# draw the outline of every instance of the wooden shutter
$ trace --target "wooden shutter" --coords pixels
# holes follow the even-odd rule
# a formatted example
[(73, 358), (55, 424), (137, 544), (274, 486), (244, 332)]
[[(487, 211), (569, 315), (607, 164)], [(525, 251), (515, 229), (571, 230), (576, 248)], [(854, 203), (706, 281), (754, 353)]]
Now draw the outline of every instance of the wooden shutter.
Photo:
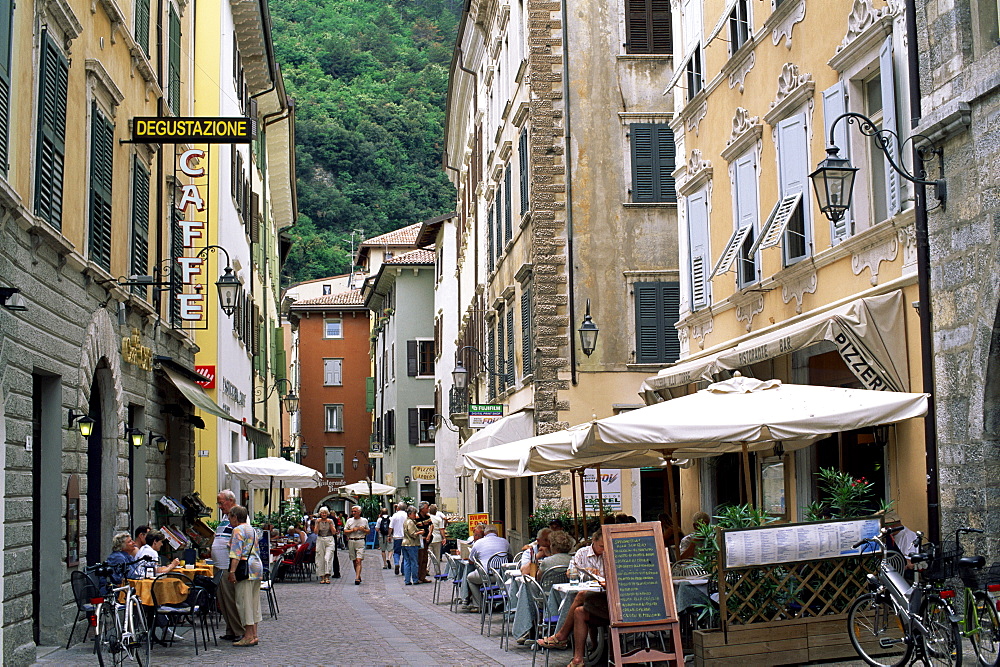
[(169, 108), (175, 115), (180, 116), (180, 93), (181, 41), (180, 18), (172, 5), (169, 12), (168, 87), (167, 93)]
[(632, 201), (637, 203), (668, 202), (676, 202), (675, 182), (672, 174), (675, 162), (675, 144), (672, 130), (666, 124), (630, 124), (630, 131), (633, 179), (632, 194)]
[(672, 24), (670, 0), (649, 0), (650, 16), (650, 28), (652, 52), (656, 54), (672, 54)]
[(496, 227), (495, 235), (496, 243), (496, 252), (497, 264), (503, 255), (505, 244), (503, 229), (502, 207), (503, 203), (502, 198), (502, 188), (499, 182), (496, 190), (494, 210), (495, 216), (494, 220)]
[(255, 192), (251, 192), (250, 197), (250, 217), (249, 221), (250, 229), (250, 237), (251, 243), (260, 243), (261, 239), (260, 233), (259, 206), (259, 195)]
[(671, 16), (669, 0), (626, 0), (626, 52), (630, 54), (672, 54)]
[(505, 391), (507, 385), (506, 361), (505, 356), (507, 348), (505, 344), (505, 325), (503, 308), (497, 312), (496, 325), (497, 347), (494, 362), (494, 372), (498, 374), (498, 391), (501, 393)]
[(385, 442), (394, 447), (396, 443), (395, 432), (395, 409), (387, 411), (387, 418), (384, 425), (384, 430)]
[[(881, 47), (879, 56), (880, 68), (880, 79), (883, 117), (882, 122), (882, 128), (891, 132), (888, 136), (888, 149), (894, 160), (900, 161), (899, 145), (894, 136), (898, 128), (896, 108), (896, 102), (897, 98), (895, 85), (892, 49), (892, 35), (886, 38)], [(901, 208), (901, 190), (902, 182), (899, 175), (888, 160), (884, 160), (886, 192), (886, 210), (890, 217), (898, 213)]]
[(654, 132), (656, 186), (655, 195), (659, 202), (677, 203), (675, 186), (675, 180), (672, 174), (675, 166), (675, 155), (676, 151), (673, 130), (665, 124), (658, 124), (653, 126)]
[(493, 214), (493, 208), (489, 206), (487, 216), (488, 239), (487, 252), (486, 251), (487, 257), (488, 271), (492, 272), (495, 266), (494, 259), (494, 237)]
[(13, 6), (12, 0), (0, 0), (0, 172), (5, 174), (8, 170), (9, 146), (10, 103), (11, 75), (11, 33)]
[[(830, 128), (834, 120), (846, 111), (846, 96), (843, 82), (839, 82), (823, 92), (824, 137), (830, 137)], [(852, 226), (851, 221), (851, 212), (849, 208), (842, 219), (835, 223), (831, 223), (830, 231), (831, 237), (831, 245), (836, 245), (849, 237)], [(834, 138), (839, 151), (840, 158), (849, 159), (850, 149), (847, 130), (848, 126), (847, 122), (841, 122), (836, 129)]]
[(135, 39), (142, 49), (144, 54), (149, 58), (149, 35), (150, 5), (149, 0), (135, 0)]
[[(489, 400), (493, 400), (496, 395), (496, 378), (495, 371), (496, 345), (495, 332), (494, 328), (490, 326), (487, 333), (488, 345), (488, 350), (489, 370), (494, 372), (488, 373), (489, 380), (488, 383), (488, 394)], [(471, 369), (469, 374), (472, 374)]]
[(519, 139), (519, 150), (520, 202), (520, 214), (523, 215), (529, 210), (529, 177), (528, 132), (525, 128), (521, 133)]
[(531, 297), (529, 289), (525, 289), (522, 293), (521, 298), (521, 326), (522, 370), (523, 375), (526, 376), (532, 372), (532, 361), (533, 347), (531, 337)]
[(509, 242), (512, 238), (512, 175), (511, 166), (508, 164), (505, 171), (504, 186), (505, 191), (504, 210), (504, 224), (506, 241)]
[(637, 338), (636, 359), (637, 363), (665, 363), (676, 361), (680, 354), (679, 337), (675, 327), (679, 314), (679, 282), (654, 282), (652, 283), (635, 283), (634, 288)]
[(114, 127), (104, 116), (95, 103), (92, 107), (91, 142), (91, 154), (89, 252), (90, 259), (106, 270), (110, 271), (111, 257), (112, 200), (114, 133)]
[(366, 412), (370, 413), (374, 411), (375, 403), (375, 377), (365, 377), (366, 405)]
[(334, 384), (334, 372), (333, 368), (335, 360), (331, 359), (324, 359), (324, 379), (323, 383), (328, 386)]
[[(788, 265), (805, 257), (809, 252), (811, 234), (809, 227), (809, 208), (806, 204), (808, 192), (808, 140), (805, 113), (779, 121), (777, 129), (779, 168), (779, 184), (782, 200), (790, 210), (778, 210), (772, 224), (776, 225), (773, 230), (774, 237), (781, 234), (784, 262)], [(762, 248), (773, 241), (765, 237), (765, 231), (762, 227), (758, 240)], [(792, 205), (790, 197), (797, 196), (801, 199)]]
[(507, 365), (505, 369), (507, 382), (510, 386), (514, 386), (515, 382), (515, 352), (514, 329), (514, 314), (513, 303), (507, 310), (506, 318), (507, 330)]
[(419, 408), (408, 408), (408, 442), (412, 445), (419, 443)]
[(705, 307), (709, 301), (708, 289), (709, 285), (706, 274), (710, 259), (708, 243), (708, 232), (709, 228), (708, 213), (707, 191), (703, 189), (687, 197), (687, 211), (691, 290), (691, 309), (695, 310)]
[(46, 31), (43, 40), (41, 60), (37, 149), (37, 161), (35, 185), (35, 213), (57, 229), (61, 229), (62, 201), (64, 172), (65, 134), (68, 82), (68, 62)]
[(664, 350), (663, 362), (668, 363), (676, 361), (680, 358), (680, 346), (679, 333), (675, 326), (679, 318), (680, 292), (680, 286), (678, 282), (661, 283), (660, 294), (663, 316), (663, 327), (662, 331)]
[(407, 375), (410, 377), (417, 377), (419, 370), (418, 343), (415, 339), (406, 341), (407, 359)]
[[(150, 186), (150, 174), (137, 156), (133, 156), (132, 183), (132, 241), (131, 274), (136, 275), (144, 275), (148, 273), (148, 246), (149, 224)], [(147, 292), (145, 287), (136, 285), (131, 288), (134, 293), (145, 296)]]
[(739, 250), (739, 263), (737, 267), (738, 282), (740, 286), (755, 282), (758, 278), (758, 264), (756, 260), (756, 255), (748, 255), (747, 250), (754, 244), (758, 211), (756, 161), (755, 153), (751, 150), (736, 160), (735, 171), (736, 179), (736, 198), (737, 226), (739, 230), (748, 229)]

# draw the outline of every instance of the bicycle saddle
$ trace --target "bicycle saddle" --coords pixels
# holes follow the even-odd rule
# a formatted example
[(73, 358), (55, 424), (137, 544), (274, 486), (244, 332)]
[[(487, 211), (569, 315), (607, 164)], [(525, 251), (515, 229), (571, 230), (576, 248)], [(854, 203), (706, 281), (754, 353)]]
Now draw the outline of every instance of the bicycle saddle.
[(983, 567), (985, 564), (985, 557), (981, 556), (973, 556), (969, 557), (960, 557), (957, 564), (961, 567), (965, 567), (978, 569)]

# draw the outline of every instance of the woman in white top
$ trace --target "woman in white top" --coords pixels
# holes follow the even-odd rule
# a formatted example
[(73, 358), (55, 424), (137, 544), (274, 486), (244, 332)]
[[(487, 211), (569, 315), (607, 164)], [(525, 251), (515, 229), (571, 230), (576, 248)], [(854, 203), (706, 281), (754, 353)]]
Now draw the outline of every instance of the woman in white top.
[[(145, 568), (151, 568), (156, 575), (172, 571), (178, 567), (180, 562), (179, 559), (175, 559), (165, 566), (160, 565), (159, 553), (165, 540), (164, 534), (160, 531), (152, 530), (145, 535), (146, 543), (138, 551), (135, 557), (137, 561), (145, 556), (149, 556), (152, 560), (149, 564), (139, 564), (140, 571)], [(146, 573), (151, 571), (146, 569)], [(147, 573), (147, 578), (151, 578)]]

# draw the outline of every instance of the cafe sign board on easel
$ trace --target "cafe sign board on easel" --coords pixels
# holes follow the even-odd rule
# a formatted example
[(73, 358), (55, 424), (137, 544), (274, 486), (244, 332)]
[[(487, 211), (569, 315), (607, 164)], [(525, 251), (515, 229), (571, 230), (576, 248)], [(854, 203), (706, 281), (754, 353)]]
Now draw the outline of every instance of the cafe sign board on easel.
[[(678, 665), (683, 665), (683, 653), (669, 564), (660, 522), (647, 522), (630, 524), (611, 524), (601, 527), (605, 549), (604, 559), (613, 656), (615, 665), (641, 662), (668, 661)], [(661, 632), (670, 634), (670, 652), (645, 648), (624, 656), (621, 650), (621, 636), (628, 633)]]

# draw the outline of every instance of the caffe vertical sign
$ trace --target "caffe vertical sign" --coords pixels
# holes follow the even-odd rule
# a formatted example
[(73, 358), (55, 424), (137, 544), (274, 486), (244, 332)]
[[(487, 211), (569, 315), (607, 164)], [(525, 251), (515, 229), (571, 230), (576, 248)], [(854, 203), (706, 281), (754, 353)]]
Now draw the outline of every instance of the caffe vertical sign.
[(172, 274), (177, 286), (172, 290), (173, 306), (181, 328), (194, 329), (208, 329), (207, 291), (214, 281), (207, 265), (207, 257), (209, 209), (212, 194), (209, 188), (209, 159), (212, 144), (234, 144), (251, 142), (256, 137), (256, 125), (253, 119), (241, 117), (184, 117), (174, 118), (136, 117), (131, 120), (132, 142), (152, 144), (183, 144), (194, 147), (176, 151), (174, 208), (171, 253), (173, 260)]

